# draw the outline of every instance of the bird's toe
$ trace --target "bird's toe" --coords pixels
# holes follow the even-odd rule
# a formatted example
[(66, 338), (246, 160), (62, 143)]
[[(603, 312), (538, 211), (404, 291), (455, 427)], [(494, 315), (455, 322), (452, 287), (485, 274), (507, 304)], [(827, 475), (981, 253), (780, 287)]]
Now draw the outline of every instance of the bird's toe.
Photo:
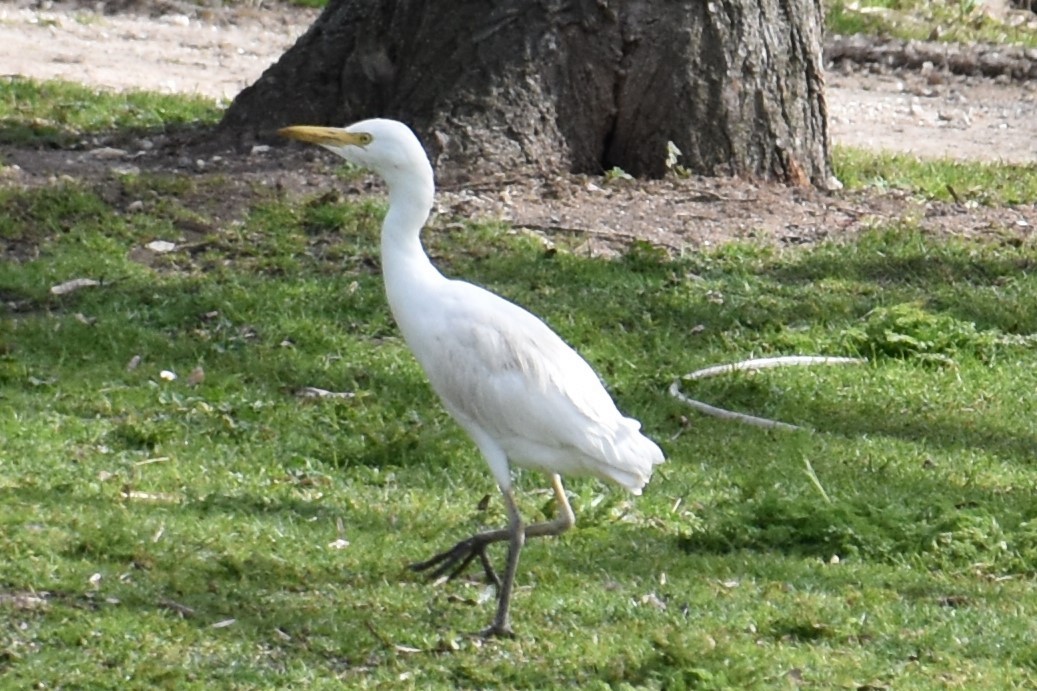
[(483, 568), (488, 581), (500, 588), (501, 582), (486, 553), (487, 542), (479, 540), (477, 536), (459, 542), (450, 549), (435, 555), (427, 560), (409, 565), (410, 570), (418, 572), (426, 572), (430, 580), (453, 580), (464, 572), (474, 559), (478, 557)]
[(495, 622), (481, 631), (480, 631), (478, 635), (483, 638), (514, 638), (515, 634), (510, 625), (506, 623), (501, 625)]

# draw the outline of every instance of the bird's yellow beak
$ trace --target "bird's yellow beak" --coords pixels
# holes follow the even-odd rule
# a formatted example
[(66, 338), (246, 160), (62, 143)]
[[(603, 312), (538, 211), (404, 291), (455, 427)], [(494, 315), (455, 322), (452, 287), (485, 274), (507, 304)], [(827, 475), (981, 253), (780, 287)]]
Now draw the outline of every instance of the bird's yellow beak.
[(363, 147), (371, 142), (372, 137), (369, 133), (351, 132), (339, 128), (312, 126), (290, 126), (278, 130), (278, 135), (304, 142), (321, 145), (341, 146), (350, 145)]

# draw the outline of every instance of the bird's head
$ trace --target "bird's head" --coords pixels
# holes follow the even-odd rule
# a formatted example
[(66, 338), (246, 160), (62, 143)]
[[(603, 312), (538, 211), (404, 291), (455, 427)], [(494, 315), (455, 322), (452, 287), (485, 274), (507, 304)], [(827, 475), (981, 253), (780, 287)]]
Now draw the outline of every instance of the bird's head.
[(309, 126), (296, 126), (286, 127), (277, 131), (281, 136), (322, 146), (350, 162), (370, 170), (381, 176), (392, 186), (395, 181), (418, 174), (431, 176), (431, 168), (424, 150), (413, 131), (401, 122), (384, 119), (370, 119), (355, 123), (344, 128)]

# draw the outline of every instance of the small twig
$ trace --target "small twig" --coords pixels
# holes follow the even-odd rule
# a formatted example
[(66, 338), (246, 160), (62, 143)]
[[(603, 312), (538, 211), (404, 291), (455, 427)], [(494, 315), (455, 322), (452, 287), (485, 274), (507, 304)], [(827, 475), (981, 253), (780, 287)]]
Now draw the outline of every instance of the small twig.
[(207, 238), (202, 240), (190, 243), (185, 243), (177, 246), (177, 251), (182, 252), (186, 252), (193, 255), (205, 250), (217, 244), (217, 240), (214, 238)]
[(706, 191), (702, 191), (697, 193), (689, 195), (686, 200), (693, 202), (722, 202), (745, 203), (754, 203), (760, 200), (758, 197), (735, 197), (723, 195), (714, 192)]
[(438, 189), (445, 192), (450, 192), (461, 190), (471, 193), (474, 192), (491, 191), (496, 192), (511, 186), (528, 184), (528, 180), (522, 177), (507, 177), (499, 179), (495, 178), (471, 181), (457, 182), (442, 182), (437, 184)]
[(166, 462), (170, 460), (170, 457), (166, 456), (160, 456), (146, 459), (139, 461), (134, 462), (134, 466), (140, 466), (157, 463)]
[(183, 618), (192, 618), (196, 613), (194, 609), (167, 598), (163, 598), (159, 600), (158, 605), (163, 608), (171, 611)]
[(631, 241), (641, 239), (636, 234), (610, 230), (601, 230), (588, 228), (568, 226), (523, 223), (521, 224), (514, 224), (513, 228), (517, 229), (548, 233), (563, 233), (579, 235), (587, 235), (613, 238)]
[[(563, 233), (575, 235), (585, 235), (629, 243), (643, 241), (647, 238), (634, 233), (612, 230), (603, 230), (579, 227), (522, 223), (511, 226), (516, 229), (547, 233)], [(685, 248), (651, 239), (649, 242), (653, 245), (665, 248), (678, 253)]]
[(370, 620), (365, 619), (364, 623), (366, 627), (373, 636), (377, 640), (383, 645), (388, 648), (393, 648), (393, 643), (386, 636), (377, 630)]
[(702, 413), (723, 419), (734, 420), (757, 427), (788, 430), (803, 429), (795, 425), (718, 408), (686, 396), (680, 389), (680, 380), (695, 381), (733, 372), (741, 371), (752, 372), (771, 368), (793, 366), (804, 366), (824, 364), (863, 364), (866, 360), (857, 358), (818, 356), (785, 356), (781, 357), (751, 359), (729, 364), (712, 366), (686, 374), (674, 381), (669, 388), (670, 395)]

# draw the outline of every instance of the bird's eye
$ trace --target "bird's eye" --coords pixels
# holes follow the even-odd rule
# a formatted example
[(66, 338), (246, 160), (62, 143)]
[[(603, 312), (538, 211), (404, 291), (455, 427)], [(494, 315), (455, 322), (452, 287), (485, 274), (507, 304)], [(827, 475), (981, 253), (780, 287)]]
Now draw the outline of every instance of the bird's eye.
[(369, 144), (373, 141), (373, 136), (368, 133), (359, 133), (357, 138), (358, 142), (361, 146), (365, 146)]

